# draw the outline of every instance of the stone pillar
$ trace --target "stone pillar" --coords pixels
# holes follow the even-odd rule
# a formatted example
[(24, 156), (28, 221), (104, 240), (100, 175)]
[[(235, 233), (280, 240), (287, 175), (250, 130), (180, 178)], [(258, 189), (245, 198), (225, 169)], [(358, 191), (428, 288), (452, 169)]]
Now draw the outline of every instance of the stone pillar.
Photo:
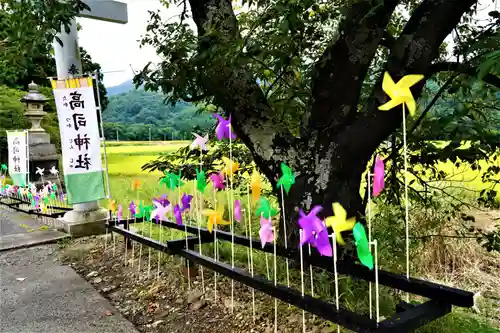
[[(64, 215), (63, 222), (65, 226), (65, 231), (76, 237), (102, 233), (105, 233), (105, 223), (108, 216), (108, 209), (100, 208), (97, 201), (87, 203), (73, 204), (73, 210)], [(72, 77), (80, 77), (83, 73), (81, 60), (79, 52), (77, 28), (76, 20), (72, 19), (69, 33), (66, 33), (64, 26), (58, 36), (63, 43), (62, 47), (55, 39), (53, 43), (55, 54), (57, 73), (58, 79), (66, 79)], [(80, 190), (84, 191), (87, 190), (83, 188)]]
[(38, 91), (38, 87), (34, 82), (28, 85), (29, 92), (21, 100), (26, 106), (26, 111), (24, 114), (31, 123), (32, 128), (28, 131), (29, 161), (29, 181), (37, 185), (43, 185), (40, 176), (36, 174), (36, 168), (44, 168), (46, 171), (44, 177), (45, 182), (49, 180), (55, 182), (57, 178), (48, 172), (52, 167), (58, 168), (59, 155), (57, 153), (55, 145), (50, 142), (50, 137), (41, 126), (40, 124), (46, 113), (43, 111), (44, 105), (48, 99)]

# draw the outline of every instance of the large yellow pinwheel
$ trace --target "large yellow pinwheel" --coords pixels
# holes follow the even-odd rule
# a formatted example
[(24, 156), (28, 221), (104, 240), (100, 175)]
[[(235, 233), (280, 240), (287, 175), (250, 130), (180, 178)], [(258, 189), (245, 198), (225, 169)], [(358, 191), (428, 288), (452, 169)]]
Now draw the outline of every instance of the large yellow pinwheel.
[(382, 88), (387, 95), (392, 99), (384, 104), (378, 107), (379, 110), (386, 111), (391, 109), (401, 104), (406, 104), (406, 105), (411, 116), (414, 116), (416, 108), (416, 104), (412, 94), (409, 88), (414, 85), (423, 79), (424, 79), (424, 75), (407, 75), (400, 79), (397, 84), (395, 83), (388, 72), (385, 71), (382, 86)]
[(325, 219), (326, 225), (332, 227), (335, 233), (337, 241), (340, 245), (344, 245), (345, 243), (341, 235), (341, 232), (353, 229), (355, 225), (356, 221), (354, 217), (347, 219), (347, 214), (345, 210), (340, 203), (336, 202), (332, 204), (334, 215)]
[(223, 205), (221, 207), (216, 210), (208, 209), (204, 209), (201, 214), (208, 217), (207, 229), (211, 234), (213, 229), (214, 224), (223, 225), (228, 225), (231, 223), (230, 222), (223, 219), (224, 209)]

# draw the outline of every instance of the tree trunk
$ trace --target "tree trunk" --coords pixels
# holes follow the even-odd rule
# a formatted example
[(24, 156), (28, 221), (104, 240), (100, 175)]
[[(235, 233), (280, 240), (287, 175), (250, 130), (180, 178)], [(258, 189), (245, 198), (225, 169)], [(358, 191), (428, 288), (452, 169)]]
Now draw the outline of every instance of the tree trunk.
[[(340, 202), (349, 215), (361, 220), (364, 214), (363, 202), (359, 192), (363, 173), (370, 158), (380, 144), (402, 124), (402, 107), (386, 112), (379, 112), (377, 107), (385, 102), (387, 98), (381, 87), (382, 75), (374, 86), (370, 97), (361, 113), (358, 106), (364, 78), (383, 37), (387, 32), (387, 24), (400, 0), (386, 0), (375, 6), (370, 1), (348, 2), (345, 17), (339, 26), (339, 38), (334, 39), (317, 62), (311, 76), (311, 107), (304, 115), (305, 125), (300, 138), (293, 136), (285, 125), (273, 119), (273, 111), (245, 60), (229, 64), (206, 50), (217, 45), (222, 55), (226, 45), (230, 45), (240, 38), (238, 22), (234, 14), (230, 0), (188, 0), (198, 30), (200, 58), (199, 76), (205, 95), (214, 97), (215, 104), (223, 108), (227, 115), (232, 115), (232, 125), (237, 135), (253, 154), (255, 162), (274, 187), (280, 174), (280, 163), (284, 162), (295, 171), (296, 182), (285, 199), (283, 210), (286, 216), (287, 236), (290, 246), (298, 244), (298, 230), (297, 223), (300, 208), (308, 212), (313, 205), (323, 205), (322, 216), (332, 215), (332, 202)], [(406, 74), (431, 74), (432, 63), (437, 56), (443, 41), (458, 24), (463, 14), (476, 4), (478, 0), (423, 0), (417, 7), (400, 35), (388, 46), (390, 55), (386, 67), (396, 81)], [(411, 89), (417, 100), (423, 87), (423, 82)], [(212, 29), (217, 30), (217, 34), (206, 34)], [(280, 234), (284, 236), (284, 228), (280, 227)], [(281, 191), (274, 189), (280, 199)]]
[[(280, 189), (276, 187), (276, 176), (270, 177), (282, 211), (286, 218), (286, 235), (289, 246), (294, 246), (298, 245), (299, 235), (298, 227), (299, 211), (301, 209), (307, 214), (312, 207), (319, 205), (324, 207), (319, 216), (323, 217), (332, 216), (332, 203), (339, 202), (346, 210), (349, 216), (354, 216), (359, 221), (364, 222), (364, 215), (365, 209), (360, 191), (360, 186), (366, 166), (371, 154), (361, 156), (350, 150), (348, 145), (340, 145), (335, 142), (325, 142), (312, 149), (311, 148), (317, 140), (316, 138), (309, 138), (300, 142), (298, 147), (288, 148), (298, 154), (291, 154), (281, 160), (265, 159), (260, 156), (254, 156), (258, 167), (266, 174), (276, 175), (276, 166), (282, 161), (292, 168), (296, 176), (296, 181), (287, 195), (283, 190), (284, 198), (284, 207)], [(280, 216), (279, 242), (284, 243), (285, 229), (283, 223), (283, 216)], [(285, 147), (281, 146), (272, 148), (276, 151), (281, 151)]]

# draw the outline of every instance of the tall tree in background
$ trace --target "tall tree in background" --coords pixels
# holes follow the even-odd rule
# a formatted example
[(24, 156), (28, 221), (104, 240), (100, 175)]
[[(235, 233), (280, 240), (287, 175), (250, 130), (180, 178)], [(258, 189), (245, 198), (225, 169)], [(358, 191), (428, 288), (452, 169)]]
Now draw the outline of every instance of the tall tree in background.
[[(50, 98), (52, 94), (49, 84), (48, 77), (56, 75), (55, 61), (52, 54), (52, 43), (57, 33), (61, 28), (67, 29), (71, 19), (81, 10), (88, 8), (82, 1), (63, 2), (52, 0), (32, 0), (28, 1), (6, 0), (0, 0), (0, 155), (3, 162), (6, 158), (6, 139), (5, 130), (14, 129), (28, 128), (29, 124), (23, 115), (25, 109), (19, 99), (26, 93), (21, 90), (27, 89), (28, 84), (33, 81), (40, 86), (43, 94)], [(52, 142), (59, 146), (59, 132), (54, 102), (50, 101), (45, 108), (48, 113), (44, 119), (42, 125), (51, 136)], [(93, 62), (91, 57), (84, 49), (80, 48), (83, 69), (85, 73), (92, 73), (101, 69), (100, 65)], [(108, 105), (105, 86), (101, 83), (104, 75), (100, 73), (98, 79), (99, 92), (103, 109)]]
[[(6, 0), (0, 0), (0, 85), (5, 85), (12, 88), (26, 89), (29, 83), (33, 81), (39, 85), (48, 86), (48, 77), (56, 75), (56, 68), (53, 53), (52, 44), (58, 32), (62, 29), (69, 29), (70, 20), (80, 11), (89, 7), (79, 0), (68, 2), (64, 2), (53, 0), (34, 0), (28, 1)], [(81, 61), (84, 73), (93, 73), (101, 68), (99, 64), (93, 62), (91, 57), (84, 49), (80, 48)], [(104, 85), (102, 84), (103, 74), (99, 74), (98, 84), (103, 110), (108, 102)]]
[[(376, 108), (388, 100), (381, 86), (383, 72), (388, 71), (396, 81), (407, 74), (423, 74), (428, 79), (433, 77), (447, 89), (458, 82), (464, 95), (477, 75), (492, 86), (485, 89), (491, 97), (491, 87), (500, 87), (499, 72), (499, 20), (498, 12), (491, 12), (488, 23), (481, 25), (474, 21), (478, 0), (339, 0), (327, 1), (305, 0), (244, 0), (233, 3), (229, 0), (171, 0), (165, 2), (183, 7), (179, 22), (163, 22), (158, 12), (153, 12), (142, 44), (155, 46), (163, 61), (159, 66), (147, 65), (135, 78), (136, 85), (144, 84), (146, 89), (161, 90), (173, 100), (209, 101), (232, 116), (232, 124), (237, 135), (250, 150), (258, 167), (275, 187), (280, 171), (279, 164), (285, 161), (296, 173), (296, 183), (286, 198), (284, 207), (290, 228), (289, 239), (296, 240), (298, 207), (308, 210), (313, 204), (323, 204), (325, 214), (331, 214), (331, 203), (338, 201), (353, 215), (364, 216), (364, 202), (359, 193), (362, 176), (373, 155), (383, 142), (400, 129), (402, 121), (402, 107), (383, 113)], [(415, 98), (421, 97), (426, 80), (411, 88)], [(455, 45), (453, 51), (445, 42), (445, 38), (455, 31)], [(499, 141), (486, 143), (488, 151), (495, 151)], [(187, 22), (191, 18), (198, 32), (193, 32)], [(399, 140), (393, 146), (401, 147)], [(422, 116), (429, 112), (420, 110)]]

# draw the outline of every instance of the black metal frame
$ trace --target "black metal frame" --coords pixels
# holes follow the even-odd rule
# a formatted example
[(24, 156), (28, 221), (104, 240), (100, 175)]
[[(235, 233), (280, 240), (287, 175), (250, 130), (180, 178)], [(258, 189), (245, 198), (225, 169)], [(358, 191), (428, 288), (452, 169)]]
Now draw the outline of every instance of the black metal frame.
[[(46, 207), (55, 210), (59, 210), (59, 212), (55, 212), (48, 214), (43, 213), (33, 208), (25, 209), (18, 207), (23, 204), (31, 205), (30, 202), (17, 197), (7, 196), (0, 196), (0, 205), (3, 205), (20, 212), (23, 212), (27, 214), (50, 218), (55, 218), (62, 217), (68, 211), (72, 210), (72, 208), (52, 206), (48, 206)], [(11, 202), (7, 203), (1, 200), (5, 198), (16, 202)]]
[[(209, 243), (214, 241), (213, 236), (207, 229), (185, 225), (181, 225), (168, 221), (155, 221), (163, 226), (197, 235), (188, 239), (189, 245), (186, 249), (186, 239), (181, 239), (160, 243), (151, 239), (131, 232), (127, 229), (130, 224), (141, 223), (145, 219), (130, 219), (118, 221), (110, 221), (107, 225), (109, 230), (122, 235), (128, 240), (133, 240), (166, 253), (180, 256), (194, 263), (199, 264), (287, 303), (298, 307), (325, 319), (357, 332), (409, 332), (449, 313), (454, 305), (462, 307), (471, 307), (474, 303), (473, 293), (422, 280), (411, 278), (382, 270), (378, 271), (380, 284), (429, 298), (427, 302), (417, 305), (403, 303), (397, 306), (397, 312), (391, 317), (378, 323), (374, 320), (342, 308), (338, 312), (333, 304), (306, 295), (302, 297), (296, 290), (280, 285), (275, 286), (273, 282), (261, 276), (251, 276), (249, 272), (212, 259), (189, 248), (199, 243), (198, 233), (201, 238), (201, 243)], [(363, 266), (344, 259), (337, 262), (337, 269), (339, 274), (343, 274), (367, 281), (374, 281), (374, 272)], [(274, 253), (274, 245), (268, 244), (262, 248), (258, 240), (235, 235), (217, 229), (217, 239), (225, 241), (232, 241), (233, 237), (236, 244), (248, 247), (251, 241), (253, 249), (269, 253)], [(322, 268), (331, 272), (333, 271), (333, 263), (331, 258), (313, 254), (303, 253), (303, 259), (305, 264)], [(299, 261), (299, 251), (295, 249), (286, 249), (278, 245), (276, 251), (277, 255)], [(124, 228), (117, 226), (124, 224)]]
[[(463, 307), (471, 307), (474, 303), (474, 297), (473, 293), (450, 287), (381, 270), (378, 270), (379, 284), (429, 298), (427, 302), (417, 305), (401, 302), (396, 308), (396, 312), (393, 316), (378, 323), (374, 320), (341, 307), (338, 311), (333, 304), (307, 295), (303, 296), (297, 291), (282, 285), (277, 285), (262, 276), (251, 276), (249, 272), (237, 267), (233, 268), (229, 265), (200, 254), (194, 250), (194, 246), (204, 243), (210, 243), (214, 241), (213, 234), (206, 229), (185, 225), (181, 225), (168, 221), (155, 221), (163, 226), (196, 235), (181, 239), (168, 241), (162, 243), (129, 231), (129, 225), (148, 221), (143, 218), (116, 221), (110, 220), (105, 226), (111, 231), (123, 235), (127, 243), (133, 240), (168, 254), (178, 255), (194, 263), (201, 265), (271, 296), (337, 324), (357, 332), (409, 332), (449, 313), (453, 305)], [(352, 258), (338, 260), (337, 265), (338, 274), (350, 275), (354, 278), (372, 282), (375, 280), (374, 272), (363, 266), (355, 263)], [(34, 215), (52, 218), (60, 217), (72, 208), (49, 206), (60, 211), (50, 214), (44, 214), (34, 209), (21, 209), (20, 204), (31, 204), (20, 198), (8, 196), (0, 197), (0, 204), (7, 206), (15, 210)], [(232, 234), (221, 230), (217, 230), (217, 239), (224, 241), (232, 241), (236, 244), (247, 247), (252, 243), (253, 249), (269, 253), (274, 253), (274, 245), (266, 244), (263, 248), (259, 240)], [(333, 263), (331, 257), (323, 257), (316, 253), (309, 255), (306, 251), (303, 255), (304, 264), (321, 268), (333, 273)], [(301, 260), (298, 249), (276, 246), (277, 255), (297, 261)], [(7, 203), (2, 201), (3, 197), (16, 201)]]

